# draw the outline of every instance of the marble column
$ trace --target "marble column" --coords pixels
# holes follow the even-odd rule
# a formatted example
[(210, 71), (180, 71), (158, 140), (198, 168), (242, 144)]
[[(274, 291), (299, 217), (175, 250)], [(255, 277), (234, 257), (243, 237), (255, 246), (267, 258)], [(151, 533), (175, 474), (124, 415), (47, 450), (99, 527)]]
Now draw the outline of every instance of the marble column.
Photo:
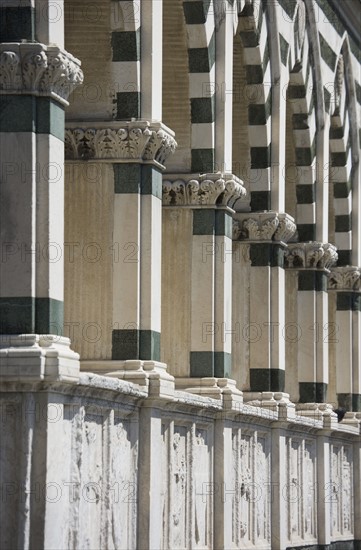
[(296, 228), (293, 218), (286, 214), (269, 211), (262, 213), (236, 213), (235, 220), (234, 238), (249, 246), (249, 260), (251, 265), (250, 284), (250, 300), (249, 327), (243, 327), (242, 337), (248, 341), (250, 350), (250, 399), (254, 398), (254, 392), (283, 392), (285, 381), (285, 279), (283, 259), (287, 241), (292, 237)]
[(328, 304), (327, 279), (330, 267), (336, 262), (337, 258), (336, 248), (329, 243), (309, 242), (307, 243), (291, 243), (286, 251), (285, 262), (286, 267), (298, 270), (298, 301), (297, 308), (298, 312), (297, 335), (298, 353), (297, 357), (298, 363), (299, 403), (326, 403), (329, 374), (328, 355)]
[(361, 275), (361, 268), (352, 266), (332, 268), (329, 279), (329, 292), (336, 291), (336, 324), (337, 328), (336, 351), (336, 390), (339, 407), (343, 407), (348, 411), (361, 412), (361, 295), (360, 291)]
[(161, 238), (162, 216), (162, 172), (166, 158), (177, 148), (174, 133), (161, 122), (135, 121), (123, 121), (80, 123), (68, 123), (66, 133), (66, 157), (69, 162), (89, 161), (99, 163), (112, 163), (114, 172), (114, 214), (113, 243), (119, 253), (119, 258), (113, 262), (113, 288), (112, 361), (87, 361), (84, 366), (89, 370), (96, 370), (111, 375), (123, 376), (125, 368), (129, 380), (135, 374), (145, 381), (147, 377), (143, 370), (144, 361), (160, 363), (161, 307)]
[[(2, 176), (1, 197), (2, 243), (0, 314), (1, 318), (2, 376), (8, 378), (56, 376), (76, 377), (79, 370), (78, 355), (69, 350), (70, 340), (63, 337), (64, 237), (64, 111), (68, 103), (67, 99), (72, 90), (84, 80), (79, 61), (63, 49), (63, 19), (61, 11), (56, 23), (43, 16), (48, 12), (29, 3), (3, 7), (3, 15), (12, 21), (0, 35), (0, 62), (1, 66), (0, 85), (2, 108), (0, 123), (1, 169)], [(53, 352), (58, 358), (58, 362), (49, 358)]]
[[(165, 291), (171, 296), (188, 288), (191, 298), (188, 303), (185, 293), (181, 311), (177, 312), (176, 319), (168, 307), (164, 314), (166, 320), (172, 318), (172, 332), (184, 335), (183, 345), (187, 350), (184, 365), (173, 371), (178, 377), (178, 385), (200, 384), (200, 379), (231, 378), (232, 326), (232, 225), (233, 203), (246, 193), (241, 181), (231, 174), (198, 174), (165, 174), (163, 181), (163, 208), (165, 212), (165, 223), (163, 233), (166, 250), (170, 249), (170, 241), (173, 246), (173, 252), (179, 251), (182, 261), (191, 267), (190, 272), (184, 273), (181, 267), (176, 265), (179, 260), (178, 254), (170, 252), (165, 260), (165, 268), (167, 275), (165, 282)], [(173, 350), (171, 339), (167, 338), (166, 360), (171, 364), (177, 361), (175, 347)], [(174, 222), (178, 224), (177, 240), (172, 238)], [(182, 325), (184, 317), (189, 319), (189, 323), (185, 329)], [(189, 238), (189, 246), (184, 246), (183, 238)]]

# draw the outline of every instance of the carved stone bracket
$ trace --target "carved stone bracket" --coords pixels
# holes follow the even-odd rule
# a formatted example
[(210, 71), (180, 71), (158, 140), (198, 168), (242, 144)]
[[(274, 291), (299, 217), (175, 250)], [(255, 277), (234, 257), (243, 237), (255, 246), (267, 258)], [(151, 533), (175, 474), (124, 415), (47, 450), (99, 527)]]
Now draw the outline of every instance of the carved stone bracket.
[(38, 43), (1, 43), (0, 48), (0, 93), (13, 94), (22, 94), (22, 93), (52, 97), (64, 105), (68, 105), (67, 99), (74, 88), (83, 83), (83, 73), (80, 67), (80, 61), (64, 50), (56, 46), (49, 46)]
[(296, 225), (293, 218), (287, 214), (274, 212), (264, 212), (260, 213), (237, 213), (233, 225), (233, 240), (263, 241), (270, 241), (287, 242), (294, 234), (296, 230)]
[(311, 242), (305, 243), (290, 243), (285, 251), (285, 267), (299, 269), (328, 270), (337, 262), (338, 254), (335, 246), (329, 243)]
[(246, 191), (241, 180), (233, 174), (224, 174), (219, 172), (208, 174), (165, 174), (163, 177), (163, 205), (168, 206), (182, 206), (217, 205), (228, 206), (232, 208), (237, 200), (246, 195)]
[(329, 280), (329, 289), (339, 291), (361, 291), (361, 268), (353, 266), (348, 266), (346, 267), (337, 267), (332, 269), (330, 273)]
[(65, 134), (65, 159), (70, 160), (98, 160), (122, 161), (156, 162), (163, 170), (165, 160), (175, 151), (177, 144), (174, 138), (174, 132), (160, 122), (150, 122), (141, 120), (126, 122), (118, 122), (112, 121), (107, 123), (103, 122), (77, 122), (67, 123)]

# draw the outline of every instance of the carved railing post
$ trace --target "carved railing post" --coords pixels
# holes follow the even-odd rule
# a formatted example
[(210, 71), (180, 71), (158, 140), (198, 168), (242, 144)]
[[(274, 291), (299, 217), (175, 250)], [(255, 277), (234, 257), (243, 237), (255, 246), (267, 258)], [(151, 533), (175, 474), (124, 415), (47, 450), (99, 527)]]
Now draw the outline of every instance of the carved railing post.
[(348, 411), (361, 412), (361, 296), (361, 268), (352, 266), (334, 268), (330, 271), (328, 290), (336, 292), (336, 317), (337, 337), (335, 345), (336, 353), (336, 390), (339, 407), (344, 407)]
[(297, 333), (298, 352), (297, 356), (299, 391), (299, 403), (322, 403), (326, 402), (329, 375), (328, 352), (328, 341), (323, 332), (328, 330), (328, 306), (327, 279), (329, 270), (337, 260), (336, 248), (330, 243), (308, 242), (306, 243), (293, 243), (289, 245), (285, 253), (285, 267), (298, 270), (298, 293), (297, 308), (298, 314)]
[(295, 232), (296, 228), (293, 218), (286, 214), (269, 211), (261, 213), (236, 213), (234, 228), (234, 239), (245, 246), (247, 252), (245, 262), (250, 265), (249, 286), (249, 293), (252, 298), (249, 305), (249, 322), (248, 327), (243, 327), (242, 334), (242, 345), (249, 344), (249, 384), (251, 393), (247, 398), (252, 399), (256, 398), (255, 392), (283, 392), (285, 383), (285, 341), (284, 337), (285, 315), (285, 278), (283, 261), (285, 245)]

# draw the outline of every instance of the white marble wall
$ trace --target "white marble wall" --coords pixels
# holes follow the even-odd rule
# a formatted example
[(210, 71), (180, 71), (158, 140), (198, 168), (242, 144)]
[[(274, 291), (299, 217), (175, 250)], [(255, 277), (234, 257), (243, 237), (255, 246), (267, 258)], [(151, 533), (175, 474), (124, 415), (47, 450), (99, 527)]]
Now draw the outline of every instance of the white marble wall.
[[(360, 506), (357, 486), (360, 470), (360, 425), (332, 423), (332, 430), (326, 431), (327, 418), (314, 420), (297, 416), (285, 422), (283, 413), (239, 403), (231, 411), (222, 401), (175, 391), (174, 397), (150, 398), (133, 384), (115, 379), (82, 373), (78, 384), (55, 382), (45, 389), (41, 384), (23, 385), (4, 384), (0, 399), (2, 437), (0, 470), (2, 495), (0, 544), (2, 548), (143, 549), (270, 549), (279, 550), (327, 543), (353, 541)], [(316, 453), (317, 445), (325, 449)]]

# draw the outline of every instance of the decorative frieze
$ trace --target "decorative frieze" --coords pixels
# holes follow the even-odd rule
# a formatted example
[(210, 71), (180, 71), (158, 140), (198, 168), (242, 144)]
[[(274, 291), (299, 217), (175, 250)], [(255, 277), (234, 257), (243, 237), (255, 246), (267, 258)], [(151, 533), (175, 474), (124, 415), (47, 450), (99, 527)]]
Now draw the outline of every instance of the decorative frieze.
[(297, 268), (295, 269), (309, 268), (315, 270), (319, 269), (322, 270), (329, 270), (336, 262), (338, 257), (336, 247), (330, 243), (312, 242), (306, 243), (290, 243), (285, 251), (285, 266), (289, 268)]
[(176, 174), (174, 175), (166, 174), (163, 179), (163, 205), (168, 206), (180, 206), (219, 205), (233, 207), (236, 201), (246, 195), (246, 191), (241, 180), (233, 174), (223, 174), (219, 172), (218, 173), (197, 175), (195, 174)]
[(29, 94), (52, 97), (63, 104), (68, 105), (67, 98), (74, 89), (83, 82), (83, 73), (80, 67), (80, 61), (64, 50), (56, 46), (49, 46), (37, 43), (2, 43), (0, 47), (0, 93), (11, 94), (25, 93)]
[(233, 240), (264, 241), (273, 241), (286, 242), (290, 240), (296, 231), (296, 225), (293, 218), (287, 214), (274, 212), (265, 212), (263, 213), (253, 213), (237, 214), (237, 218), (234, 222), (233, 229)]
[(329, 289), (335, 290), (346, 291), (360, 291), (361, 287), (361, 267), (349, 266), (347, 267), (338, 267), (331, 270), (329, 278)]
[(177, 144), (174, 138), (174, 132), (160, 122), (152, 123), (146, 121), (138, 120), (129, 122), (113, 122), (103, 123), (90, 122), (85, 126), (83, 122), (75, 122), (67, 124), (65, 135), (65, 159), (70, 160), (109, 160), (113, 162), (138, 160), (140, 162), (153, 162), (162, 167), (169, 155), (175, 151)]

